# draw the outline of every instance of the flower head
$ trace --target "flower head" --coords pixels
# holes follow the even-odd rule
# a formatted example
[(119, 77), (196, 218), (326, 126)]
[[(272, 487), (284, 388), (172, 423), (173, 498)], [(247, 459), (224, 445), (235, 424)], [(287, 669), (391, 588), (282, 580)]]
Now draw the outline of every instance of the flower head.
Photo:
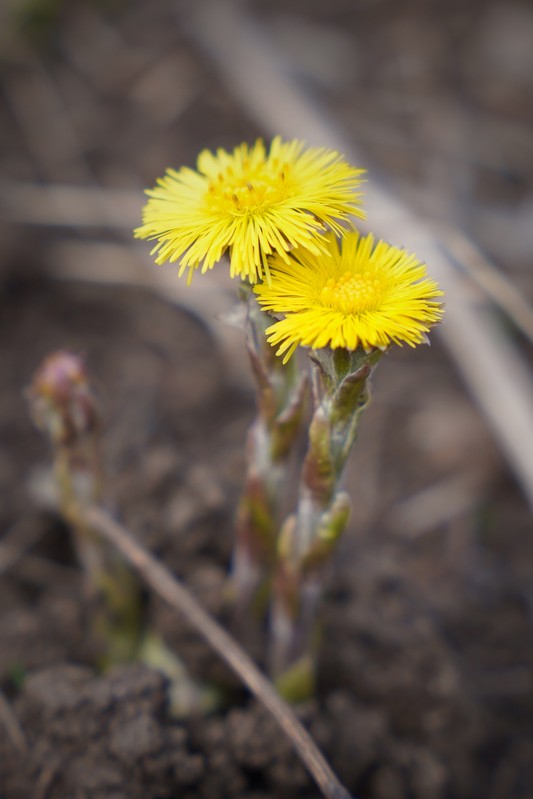
[(316, 256), (324, 250), (323, 234), (329, 229), (340, 235), (345, 232), (341, 223), (348, 222), (351, 215), (364, 216), (359, 204), (360, 196), (356, 191), (364, 170), (352, 167), (335, 151), (319, 148), (305, 148), (304, 143), (296, 140), (285, 142), (276, 136), (268, 151), (260, 139), (252, 147), (242, 144), (229, 153), (222, 149), (212, 152), (205, 150), (198, 157), (197, 172), (185, 167), (177, 171), (169, 169), (154, 189), (147, 191), (149, 198), (143, 211), (143, 225), (135, 231), (135, 237), (158, 241), (152, 252), (157, 254), (156, 263), (180, 261), (180, 275), (189, 268), (189, 278), (197, 267), (203, 272), (212, 268), (225, 252), (230, 251), (231, 277), (238, 276), (253, 283), (269, 275), (267, 257), (274, 254), (288, 264), (288, 252), (296, 247), (305, 247)]
[(442, 317), (442, 307), (438, 299), (443, 294), (436, 282), (427, 276), (425, 265), (407, 252), (380, 241), (374, 246), (373, 235), (362, 237), (355, 231), (347, 233), (341, 244), (333, 234), (326, 235), (327, 252), (316, 255), (304, 249), (299, 249), (291, 253), (287, 263), (278, 257), (271, 260), (271, 284), (264, 283), (255, 287), (259, 302), (264, 309), (283, 314), (284, 318), (267, 328), (267, 338), (273, 346), (279, 345), (278, 355), (285, 354), (285, 362), (300, 344), (318, 349), (325, 347), (355, 349), (385, 348), (392, 343), (414, 346), (424, 341), (429, 328)]

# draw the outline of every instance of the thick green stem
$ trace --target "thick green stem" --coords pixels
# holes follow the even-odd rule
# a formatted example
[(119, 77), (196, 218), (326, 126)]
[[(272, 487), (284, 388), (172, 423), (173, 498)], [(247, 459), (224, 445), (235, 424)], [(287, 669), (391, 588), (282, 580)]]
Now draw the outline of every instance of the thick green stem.
[(313, 686), (317, 644), (319, 639), (318, 612), (325, 576), (332, 552), (347, 523), (349, 515), (349, 498), (339, 487), (348, 457), (356, 438), (359, 419), (369, 400), (369, 376), (383, 353), (378, 350), (368, 353), (358, 350), (354, 352), (339, 349), (315, 351), (312, 356), (314, 412), (310, 426), (308, 448), (302, 470), (297, 511), (284, 525), (280, 538), (272, 612), (272, 669), (281, 690), (288, 699), (302, 698)]

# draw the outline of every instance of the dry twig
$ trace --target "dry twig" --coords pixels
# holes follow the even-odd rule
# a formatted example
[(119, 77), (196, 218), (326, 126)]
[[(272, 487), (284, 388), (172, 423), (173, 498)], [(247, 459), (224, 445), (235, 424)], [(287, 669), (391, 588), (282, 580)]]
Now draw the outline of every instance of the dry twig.
[(507, 314), (514, 323), (533, 344), (533, 309), (531, 305), (504, 273), (491, 263), (483, 254), (480, 249), (463, 234), (445, 225), (438, 231), (444, 243), (444, 247), (473, 280), (492, 300), (495, 304)]
[(183, 614), (191, 624), (242, 680), (250, 690), (272, 715), (289, 738), (297, 752), (327, 799), (351, 799), (350, 794), (340, 782), (309, 734), (303, 727), (293, 712), (277, 693), (271, 683), (259, 670), (250, 658), (224, 629), (201, 607), (192, 595), (171, 573), (167, 568), (136, 542), (129, 532), (98, 507), (93, 506), (84, 510), (84, 516), (92, 529), (117, 548), (125, 559), (138, 571), (149, 586), (172, 607)]

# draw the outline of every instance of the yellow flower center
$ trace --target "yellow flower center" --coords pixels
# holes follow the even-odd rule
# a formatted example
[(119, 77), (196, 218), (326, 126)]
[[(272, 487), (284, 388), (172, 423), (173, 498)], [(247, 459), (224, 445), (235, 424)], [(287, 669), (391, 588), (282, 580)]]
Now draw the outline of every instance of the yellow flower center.
[(368, 273), (354, 274), (348, 271), (337, 279), (330, 278), (322, 289), (320, 295), (320, 299), (323, 304), (333, 309), (348, 314), (352, 313), (356, 314), (376, 309), (381, 302), (383, 286), (381, 281)]
[(290, 172), (290, 165), (281, 163), (275, 158), (271, 162), (252, 166), (246, 158), (238, 169), (230, 165), (209, 182), (205, 201), (209, 211), (228, 213), (239, 215), (261, 211), (282, 201), (292, 194), (292, 188), (287, 176)]

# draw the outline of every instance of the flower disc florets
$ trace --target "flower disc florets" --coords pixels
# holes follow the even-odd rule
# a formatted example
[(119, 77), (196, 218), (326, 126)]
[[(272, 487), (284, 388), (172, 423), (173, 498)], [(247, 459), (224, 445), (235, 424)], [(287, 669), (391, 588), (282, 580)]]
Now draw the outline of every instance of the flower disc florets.
[(266, 310), (283, 314), (284, 318), (267, 329), (268, 340), (287, 361), (299, 344), (318, 349), (327, 347), (354, 350), (359, 346), (367, 350), (387, 347), (392, 343), (414, 346), (425, 340), (425, 335), (433, 324), (440, 320), (443, 310), (438, 298), (443, 295), (436, 282), (427, 276), (426, 267), (413, 256), (380, 240), (375, 246), (373, 236), (360, 237), (356, 230), (347, 234), (341, 244), (333, 234), (326, 235), (327, 251), (316, 255), (304, 249), (298, 249), (291, 253), (287, 262), (275, 257), (270, 262), (271, 281), (254, 287), (260, 304)]
[(341, 236), (345, 231), (341, 223), (349, 223), (349, 216), (364, 217), (360, 204), (360, 194), (356, 193), (364, 170), (353, 168), (337, 152), (321, 148), (305, 148), (304, 143), (296, 140), (286, 143), (276, 136), (268, 151), (260, 139), (251, 147), (243, 143), (230, 154), (221, 148), (215, 153), (205, 150), (199, 155), (196, 172), (185, 167), (178, 171), (170, 169), (153, 190), (147, 192), (149, 199), (143, 211), (143, 225), (135, 231), (135, 237), (158, 240), (152, 252), (157, 254), (156, 263), (180, 261), (180, 277), (187, 268), (190, 276), (197, 267), (206, 272), (229, 250), (231, 277), (238, 276), (253, 283), (269, 275), (267, 257), (274, 254), (287, 262), (290, 249), (303, 246), (317, 255), (324, 250), (323, 234), (331, 229)]

